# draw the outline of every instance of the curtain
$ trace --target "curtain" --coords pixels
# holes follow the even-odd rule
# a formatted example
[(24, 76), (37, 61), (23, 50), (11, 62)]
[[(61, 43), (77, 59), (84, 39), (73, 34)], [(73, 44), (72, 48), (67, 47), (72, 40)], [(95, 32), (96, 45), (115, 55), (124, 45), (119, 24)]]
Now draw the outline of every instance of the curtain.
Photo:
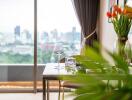
[[(97, 32), (95, 31), (96, 29), (97, 18), (98, 14), (98, 10), (99, 2), (101, 0), (72, 0), (74, 8), (75, 8), (75, 11), (77, 15), (81, 28), (82, 34), (82, 36), (86, 39), (84, 44), (87, 45), (91, 46), (93, 45), (93, 41), (97, 40)], [(91, 33), (92, 35), (89, 37), (89, 36)], [(92, 34), (93, 33), (95, 34)]]

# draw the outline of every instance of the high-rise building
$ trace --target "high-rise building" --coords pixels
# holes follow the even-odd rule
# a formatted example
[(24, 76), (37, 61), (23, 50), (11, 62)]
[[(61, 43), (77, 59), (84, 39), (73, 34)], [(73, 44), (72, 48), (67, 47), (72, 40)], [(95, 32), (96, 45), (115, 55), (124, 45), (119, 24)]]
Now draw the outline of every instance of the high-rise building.
[(26, 29), (22, 31), (20, 35), (20, 41), (23, 43), (32, 43), (32, 37), (30, 32), (28, 32), (30, 31)]
[(58, 39), (58, 33), (57, 29), (55, 29), (50, 32), (52, 36), (53, 39), (56, 40)]
[(72, 27), (72, 33), (76, 33), (76, 27)]
[(14, 30), (15, 35), (20, 37), (20, 25), (17, 25)]
[(28, 30), (24, 30), (24, 32), (26, 35), (26, 39), (29, 40), (32, 38), (31, 34)]
[(48, 42), (49, 40), (49, 36), (48, 32), (44, 31), (45, 32), (41, 33), (41, 37), (40, 40), (41, 38), (41, 42)]
[(14, 28), (15, 40), (15, 41), (19, 41), (20, 37), (20, 25), (18, 25)]

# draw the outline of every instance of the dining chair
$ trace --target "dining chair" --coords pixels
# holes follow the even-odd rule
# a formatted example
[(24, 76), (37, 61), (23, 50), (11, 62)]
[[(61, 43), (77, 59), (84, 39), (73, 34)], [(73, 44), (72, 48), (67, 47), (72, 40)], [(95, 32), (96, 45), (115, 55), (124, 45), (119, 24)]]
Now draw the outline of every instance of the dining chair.
[[(64, 100), (64, 94), (65, 90), (64, 92), (65, 88), (76, 89), (80, 87), (80, 85), (79, 84), (68, 81), (63, 80), (59, 82), (59, 96), (60, 98), (61, 87), (62, 89), (62, 100)], [(60, 63), (65, 63), (65, 58), (62, 58), (60, 61)]]
[(64, 93), (65, 91), (64, 92), (65, 88), (76, 89), (80, 87), (80, 85), (79, 84), (68, 81), (62, 81), (60, 86), (62, 87), (62, 100), (64, 100)]

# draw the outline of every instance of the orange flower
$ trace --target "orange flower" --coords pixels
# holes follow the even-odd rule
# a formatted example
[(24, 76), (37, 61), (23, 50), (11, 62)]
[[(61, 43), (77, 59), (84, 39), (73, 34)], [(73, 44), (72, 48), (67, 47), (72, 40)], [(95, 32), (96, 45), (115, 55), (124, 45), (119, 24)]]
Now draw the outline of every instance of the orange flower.
[(114, 5), (114, 11), (118, 11), (118, 8), (120, 8), (116, 5)]
[(120, 15), (122, 13), (122, 9), (120, 8), (119, 7), (117, 11)]
[(127, 12), (127, 10), (125, 8), (123, 11), (123, 14), (126, 14)]
[(112, 17), (116, 17), (117, 15), (115, 11), (113, 11), (112, 16)]
[(114, 5), (113, 9), (114, 7), (114, 12), (116, 12), (120, 14), (122, 13), (122, 9), (116, 5)]
[(107, 17), (110, 18), (112, 17), (112, 14), (109, 12), (107, 12)]

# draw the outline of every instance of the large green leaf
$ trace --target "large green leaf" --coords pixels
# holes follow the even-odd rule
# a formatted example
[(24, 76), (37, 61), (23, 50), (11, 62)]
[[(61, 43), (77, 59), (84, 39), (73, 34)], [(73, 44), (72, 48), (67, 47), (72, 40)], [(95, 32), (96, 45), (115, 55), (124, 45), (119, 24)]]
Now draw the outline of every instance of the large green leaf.
[[(104, 58), (99, 50), (93, 48), (87, 47), (85, 49), (85, 55), (81, 55), (75, 56), (77, 63), (79, 63), (81, 68), (88, 69), (87, 73), (83, 72), (78, 72), (74, 75), (73, 76), (61, 77), (62, 78), (65, 80), (75, 83), (80, 84), (80, 88), (79, 88), (73, 93), (77, 94), (77, 98), (74, 100), (118, 100), (116, 99), (123, 100), (132, 100), (132, 75), (129, 74), (129, 65), (125, 60), (124, 58), (117, 54), (114, 54), (106, 50), (107, 54), (112, 58), (115, 64), (114, 66), (111, 66), (107, 60), (105, 59)], [(123, 23), (119, 22), (121, 23), (119, 24), (127, 23), (128, 20), (122, 17), (124, 21)], [(110, 82), (113, 81), (113, 83)], [(118, 82), (117, 83), (117, 84), (114, 83)]]

